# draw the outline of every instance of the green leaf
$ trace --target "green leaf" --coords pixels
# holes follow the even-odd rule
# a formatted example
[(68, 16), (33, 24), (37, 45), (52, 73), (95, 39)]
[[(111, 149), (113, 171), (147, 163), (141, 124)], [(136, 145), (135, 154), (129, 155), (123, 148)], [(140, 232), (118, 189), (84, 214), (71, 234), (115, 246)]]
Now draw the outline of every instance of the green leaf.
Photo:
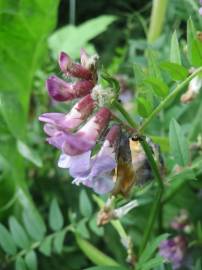
[(197, 32), (195, 29), (192, 19), (191, 18), (188, 20), (187, 27), (187, 42), (188, 58), (191, 65), (192, 66), (196, 67), (200, 67), (202, 64), (202, 42), (198, 39)]
[(17, 147), (20, 154), (26, 159), (30, 161), (34, 164), (39, 167), (42, 167), (42, 161), (39, 155), (36, 151), (32, 149), (22, 141), (18, 140), (17, 143)]
[(75, 58), (79, 56), (80, 50), (82, 47), (86, 47), (86, 44), (92, 39), (106, 30), (109, 25), (116, 19), (114, 16), (104, 15), (92, 19), (87, 21), (83, 23), (78, 26), (74, 26), (70, 25), (64, 27), (56, 31), (49, 39), (49, 45), (54, 57), (57, 59), (58, 55), (61, 51), (64, 51), (68, 53), (71, 57)]
[(15, 270), (26, 270), (26, 268), (27, 270), (26, 265), (22, 257), (17, 257), (17, 258), (15, 262)]
[(57, 17), (58, 0), (45, 0), (43, 1), (15, 1), (15, 5), (12, 1), (2, 1), (4, 2), (1, 6), (0, 20), (1, 22), (0, 41), (0, 58), (4, 63), (0, 68), (0, 87), (1, 91), (4, 91), (3, 98), (3, 107), (4, 111), (3, 115), (13, 135), (18, 138), (22, 138), (24, 136), (26, 129), (26, 121), (32, 87), (33, 78), (37, 69), (39, 68), (46, 57), (45, 51), (47, 46), (46, 39), (55, 26)]
[(149, 100), (143, 97), (138, 97), (136, 100), (137, 104), (137, 108), (139, 115), (145, 118), (146, 117), (148, 117), (152, 110), (152, 105)]
[(150, 77), (146, 79), (145, 82), (146, 83), (150, 85), (157, 96), (164, 97), (166, 97), (169, 91), (168, 87), (162, 80), (152, 77)]
[(119, 266), (117, 262), (108, 256), (103, 253), (95, 247), (89, 242), (85, 240), (78, 235), (76, 235), (76, 240), (78, 245), (82, 251), (93, 263), (97, 265), (108, 266)]
[(191, 168), (188, 167), (181, 172), (177, 174), (171, 175), (169, 177), (169, 182), (172, 183), (169, 187), (168, 191), (167, 189), (166, 191), (164, 200), (166, 201), (171, 198), (169, 197), (172, 196), (174, 191), (174, 196), (180, 190), (185, 183), (189, 181), (197, 179), (196, 178), (195, 171)]
[(63, 231), (57, 233), (53, 240), (53, 246), (56, 253), (60, 254), (62, 252), (64, 240), (65, 239), (66, 231), (63, 230)]
[(162, 77), (161, 72), (157, 63), (158, 63), (157, 53), (153, 50), (149, 49), (146, 51), (146, 55), (148, 60), (149, 74), (149, 76), (155, 77), (161, 80), (162, 80)]
[(164, 152), (169, 152), (170, 147), (169, 146), (169, 141), (168, 137), (156, 136), (154, 136), (150, 135), (149, 137), (151, 138), (154, 143), (159, 145), (161, 150)]
[(7, 229), (1, 224), (0, 225), (0, 245), (4, 251), (10, 255), (15, 255), (17, 251), (14, 240), (13, 239), (11, 235)]
[(33, 239), (37, 241), (41, 241), (44, 237), (46, 230), (45, 224), (44, 223), (42, 219), (34, 210), (32, 211), (25, 210), (23, 213), (23, 222), (28, 233)]
[(170, 57), (170, 62), (171, 62), (181, 65), (181, 58), (179, 45), (176, 31), (175, 31), (172, 36), (171, 41)]
[(92, 206), (87, 194), (85, 190), (83, 190), (85, 189), (81, 190), (79, 200), (79, 205), (81, 213), (84, 217), (90, 217), (92, 214)]
[(193, 270), (202, 270), (202, 266), (201, 261), (199, 258), (196, 262), (195, 266), (194, 266)]
[(15, 242), (17, 246), (22, 247), (20, 248), (25, 249), (29, 248), (30, 244), (30, 242), (26, 233), (24, 229), (21, 224), (17, 221), (15, 217), (10, 217), (9, 220), (9, 225), (12, 237)]
[(175, 119), (172, 119), (170, 123), (169, 132), (169, 139), (170, 149), (171, 153), (174, 158), (176, 163), (181, 166), (185, 166), (188, 164), (189, 160), (189, 151), (187, 142), (185, 137), (180, 126)]
[(30, 251), (25, 257), (25, 262), (27, 266), (28, 269), (31, 270), (37, 270), (38, 266), (37, 265), (37, 257), (35, 252), (34, 251)]
[(164, 261), (164, 260), (165, 259), (160, 256), (156, 256), (156, 257), (143, 264), (140, 268), (138, 264), (137, 268), (136, 266), (137, 270), (142, 270), (142, 269), (146, 270), (150, 270), (151, 268), (151, 270), (155, 269), (155, 267), (162, 265), (163, 265)]
[(52, 230), (56, 231), (60, 230), (63, 227), (64, 223), (63, 215), (62, 214), (57, 201), (56, 199), (53, 199), (51, 203), (49, 214), (49, 223)]
[(187, 69), (180, 65), (175, 63), (165, 62), (164, 62), (160, 64), (161, 68), (167, 71), (173, 80), (181, 80), (185, 79), (188, 75), (188, 73)]
[(90, 238), (90, 235), (86, 225), (87, 219), (88, 218), (83, 218), (85, 219), (80, 220), (77, 225), (76, 229), (79, 234), (84, 238), (88, 238), (86, 239)]
[(149, 243), (148, 243), (146, 247), (142, 253), (140, 257), (138, 262), (138, 266), (139, 268), (143, 266), (145, 263), (146, 262), (151, 258), (155, 251), (158, 247), (159, 245), (162, 241), (167, 239), (169, 235), (170, 234), (165, 234), (158, 236), (156, 239)]
[(51, 255), (52, 247), (52, 236), (49, 236), (45, 238), (42, 242), (39, 248), (39, 251), (46, 256), (50, 256)]
[(5, 91), (0, 93), (0, 111), (10, 131), (15, 138), (23, 138), (25, 135), (25, 130), (26, 120), (22, 105), (18, 100), (17, 94), (10, 91)]
[(97, 215), (94, 215), (93, 218), (90, 219), (89, 226), (92, 231), (97, 235), (99, 236), (103, 236), (104, 235), (104, 231), (103, 227), (97, 226)]

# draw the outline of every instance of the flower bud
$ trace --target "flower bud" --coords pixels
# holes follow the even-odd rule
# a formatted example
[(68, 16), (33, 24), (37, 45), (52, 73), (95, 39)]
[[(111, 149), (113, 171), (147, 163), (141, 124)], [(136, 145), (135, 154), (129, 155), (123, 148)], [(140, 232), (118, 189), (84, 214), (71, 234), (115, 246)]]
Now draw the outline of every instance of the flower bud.
[(65, 81), (56, 76), (52, 76), (48, 78), (46, 82), (46, 86), (50, 96), (54, 99), (58, 101), (65, 101), (72, 100), (76, 98), (82, 97), (90, 93), (94, 85), (92, 82), (93, 81), (82, 80), (84, 81), (79, 81), (75, 83), (68, 83)]

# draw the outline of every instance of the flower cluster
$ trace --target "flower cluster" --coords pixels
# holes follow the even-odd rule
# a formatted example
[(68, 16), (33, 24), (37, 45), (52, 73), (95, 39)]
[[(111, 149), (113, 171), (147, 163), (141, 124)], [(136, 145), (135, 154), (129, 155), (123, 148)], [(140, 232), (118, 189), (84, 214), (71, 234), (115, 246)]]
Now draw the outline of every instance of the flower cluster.
[(186, 241), (184, 237), (182, 236), (176, 236), (176, 237), (166, 240), (162, 241), (160, 245), (159, 250), (160, 255), (166, 259), (166, 261), (170, 262), (172, 264), (173, 268), (173, 269), (177, 269), (180, 267), (181, 267), (185, 254), (186, 248)]
[[(80, 183), (91, 188), (96, 192), (100, 194), (106, 193), (112, 191), (114, 187), (113, 172), (117, 165), (117, 147), (120, 136), (120, 129), (119, 125), (113, 125), (109, 128), (111, 117), (111, 112), (108, 108), (103, 106), (98, 108), (99, 104), (96, 97), (95, 99), (93, 93), (93, 89), (97, 89), (97, 62), (98, 58), (96, 55), (90, 57), (82, 48), (81, 53), (81, 63), (75, 63), (66, 53), (62, 52), (59, 58), (59, 65), (62, 72), (71, 82), (63, 80), (56, 76), (50, 76), (47, 80), (46, 85), (49, 95), (55, 100), (61, 102), (79, 99), (73, 107), (67, 114), (61, 113), (45, 113), (40, 116), (39, 120), (45, 123), (44, 128), (45, 133), (48, 135), (47, 142), (62, 151), (57, 165), (62, 168), (68, 168), (71, 176), (74, 178), (73, 183), (79, 185)], [(105, 137), (104, 142), (96, 155), (92, 155), (92, 151), (100, 138)]]
[(170, 224), (170, 228), (174, 231), (175, 235), (169, 239), (162, 241), (159, 247), (159, 252), (161, 256), (165, 258), (165, 260), (171, 263), (173, 267), (173, 269), (177, 269), (186, 264), (187, 264), (187, 259), (186, 261), (185, 255), (188, 254), (188, 239), (186, 236), (188, 233), (189, 235), (192, 230), (192, 226), (193, 227), (189, 219), (189, 217), (188, 213), (186, 209), (181, 209), (178, 215), (173, 218)]

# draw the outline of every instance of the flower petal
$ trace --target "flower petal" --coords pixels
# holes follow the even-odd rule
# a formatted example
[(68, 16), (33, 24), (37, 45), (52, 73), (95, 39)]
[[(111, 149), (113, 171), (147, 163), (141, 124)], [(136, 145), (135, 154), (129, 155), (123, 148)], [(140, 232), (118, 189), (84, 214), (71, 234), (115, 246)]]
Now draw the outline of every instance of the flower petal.
[(92, 79), (92, 75), (91, 71), (87, 69), (81, 65), (73, 62), (70, 57), (66, 53), (62, 52), (60, 55), (59, 60), (59, 65), (61, 69), (62, 72), (67, 75), (71, 76), (88, 80), (90, 80)]
[(54, 99), (58, 101), (65, 101), (72, 100), (76, 98), (82, 97), (90, 93), (91, 89), (94, 87), (94, 83), (92, 81), (88, 81), (84, 80), (85, 81), (79, 81), (75, 83), (68, 83), (65, 81), (56, 76), (51, 76), (47, 79), (46, 83), (46, 87), (48, 91), (50, 96)]

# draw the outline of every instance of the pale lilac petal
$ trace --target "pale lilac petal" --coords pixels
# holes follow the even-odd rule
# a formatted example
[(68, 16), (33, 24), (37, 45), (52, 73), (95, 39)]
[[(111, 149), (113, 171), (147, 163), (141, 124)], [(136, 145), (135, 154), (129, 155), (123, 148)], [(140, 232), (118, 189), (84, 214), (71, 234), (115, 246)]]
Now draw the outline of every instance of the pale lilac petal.
[(90, 162), (91, 150), (80, 155), (72, 156), (67, 155), (63, 153), (61, 154), (59, 159), (58, 162), (58, 167), (63, 168), (68, 168), (69, 170), (70, 175), (73, 177), (77, 176), (81, 176), (85, 175), (89, 173), (90, 166)]
[(105, 173), (108, 172), (112, 171), (116, 166), (116, 161), (112, 158), (108, 156), (102, 155), (104, 156), (102, 156), (95, 158), (90, 175), (91, 178), (97, 177), (97, 176)]
[(80, 155), (75, 156), (71, 156), (70, 171), (69, 169), (70, 174), (72, 177), (83, 176), (89, 173), (90, 165), (91, 150), (86, 152)]
[(55, 136), (53, 136), (46, 139), (48, 143), (59, 149), (62, 149), (64, 143), (66, 139), (66, 134), (64, 132), (60, 132)]
[(59, 158), (58, 163), (58, 167), (63, 168), (69, 168), (70, 166), (71, 160), (71, 156), (67, 155), (63, 153), (62, 153)]
[(77, 133), (79, 134), (67, 134), (66, 139), (63, 146), (63, 152), (68, 155), (74, 156), (79, 155), (90, 150), (94, 146), (96, 142), (88, 139), (88, 137), (81, 133)]
[(114, 186), (115, 183), (112, 181), (112, 177), (109, 175), (103, 175), (98, 177), (97, 177), (95, 181), (94, 182), (92, 187), (95, 192), (101, 195), (107, 193), (111, 192), (113, 190)]
[(44, 132), (49, 136), (55, 136), (61, 133), (54, 125), (50, 124), (45, 124), (43, 130), (44, 128)]

